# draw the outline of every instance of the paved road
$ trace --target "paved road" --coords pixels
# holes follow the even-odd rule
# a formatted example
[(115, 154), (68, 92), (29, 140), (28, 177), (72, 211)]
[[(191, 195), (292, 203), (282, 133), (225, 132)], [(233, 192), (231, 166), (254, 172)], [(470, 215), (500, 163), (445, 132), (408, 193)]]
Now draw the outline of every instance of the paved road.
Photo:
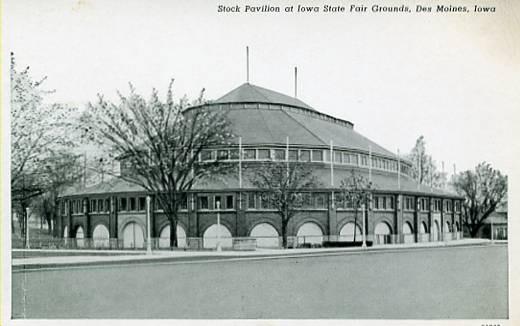
[(209, 263), (200, 262), (183, 264), (146, 264), (131, 266), (110, 266), (64, 270), (13, 273), (12, 284), (14, 318), (164, 318), (268, 318), (273, 319), (296, 318), (325, 318), (362, 319), (367, 318), (424, 319), (437, 318), (478, 319), (507, 318), (507, 247), (503, 245), (488, 246), (416, 249), (398, 252), (372, 253), (364, 255), (346, 254), (332, 256), (250, 261), (221, 261)]

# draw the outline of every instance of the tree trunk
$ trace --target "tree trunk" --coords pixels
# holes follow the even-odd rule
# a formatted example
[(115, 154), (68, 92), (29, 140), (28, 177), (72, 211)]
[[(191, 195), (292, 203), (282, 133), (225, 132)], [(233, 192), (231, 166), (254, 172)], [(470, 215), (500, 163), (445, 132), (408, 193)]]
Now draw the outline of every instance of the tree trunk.
[(282, 223), (282, 246), (285, 250), (286, 249), (288, 245), (287, 240), (287, 229), (286, 224), (283, 220)]
[(177, 225), (177, 219), (176, 217), (172, 217), (171, 219), (170, 217), (170, 247), (173, 251), (173, 249), (178, 247), (177, 232), (176, 233)]
[(358, 210), (356, 206), (354, 216), (354, 234), (353, 241), (356, 242), (357, 226)]

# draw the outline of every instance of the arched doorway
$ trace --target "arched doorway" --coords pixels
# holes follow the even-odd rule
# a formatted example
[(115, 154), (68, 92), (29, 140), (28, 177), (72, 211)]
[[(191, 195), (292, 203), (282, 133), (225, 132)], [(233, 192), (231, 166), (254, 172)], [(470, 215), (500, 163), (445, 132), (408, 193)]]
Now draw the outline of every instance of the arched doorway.
[[(164, 227), (163, 228), (160, 233), (159, 246), (161, 248), (166, 248), (170, 247), (170, 226), (169, 224)], [(177, 229), (177, 243), (179, 248), (185, 248), (186, 246), (186, 233), (184, 229), (181, 225), (177, 224), (176, 231)]]
[(323, 244), (323, 233), (320, 227), (316, 223), (312, 222), (307, 222), (300, 226), (297, 232), (297, 240), (298, 244), (308, 243), (313, 244)]
[(76, 231), (76, 236), (75, 234), (76, 242), (77, 247), (82, 248), (83, 248), (85, 244), (84, 241), (84, 231), (82, 227), (80, 226), (79, 226)]
[(134, 222), (130, 222), (124, 227), (123, 232), (123, 248), (144, 248), (144, 233), (142, 227), (138, 224)]
[(253, 228), (250, 233), (250, 237), (256, 238), (256, 243), (257, 247), (272, 248), (276, 248), (280, 246), (279, 234), (275, 228), (271, 224), (267, 223), (260, 223)]
[(449, 221), (445, 221), (444, 226), (444, 233), (450, 233), (451, 231), (450, 225)]
[(403, 225), (403, 237), (404, 243), (412, 243), (414, 242), (414, 238), (413, 229), (410, 223), (409, 222), (405, 222)]
[(95, 247), (97, 248), (102, 247), (100, 248), (105, 248), (109, 247), (109, 231), (106, 226), (102, 225), (104, 224), (99, 224), (94, 228), (93, 235), (93, 242)]
[(422, 222), (420, 226), (420, 234), (426, 234), (428, 229), (428, 228), (425, 222)]
[(340, 234), (340, 241), (354, 241), (354, 232), (355, 234), (355, 240), (358, 241), (362, 241), (362, 230), (359, 226), (354, 224), (353, 222), (349, 222), (342, 227), (339, 234)]
[(391, 229), (389, 225), (385, 222), (381, 222), (376, 225), (374, 232), (375, 236), (375, 243), (378, 244), (386, 244), (391, 242)]
[(68, 231), (68, 227), (66, 224), (63, 230), (63, 238), (68, 238), (69, 236)]
[(204, 248), (216, 248), (218, 239), (217, 237), (218, 233), (217, 230), (220, 230), (220, 239), (221, 247), (232, 247), (232, 234), (228, 228), (221, 224), (219, 229), (215, 223), (208, 228), (206, 230), (203, 235), (203, 244)]
[(433, 230), (432, 229), (433, 235), (433, 241), (439, 241), (440, 239), (440, 229), (438, 221), (434, 221)]

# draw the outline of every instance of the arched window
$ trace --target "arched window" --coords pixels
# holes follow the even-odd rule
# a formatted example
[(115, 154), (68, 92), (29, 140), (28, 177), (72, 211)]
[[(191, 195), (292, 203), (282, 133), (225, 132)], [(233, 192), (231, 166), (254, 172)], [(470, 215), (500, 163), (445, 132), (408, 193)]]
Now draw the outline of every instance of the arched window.
[(204, 232), (203, 237), (203, 244), (204, 248), (216, 248), (218, 240), (218, 229), (220, 232), (220, 239), (221, 247), (232, 247), (232, 235), (229, 229), (221, 224), (219, 229), (216, 224), (213, 224)]
[(255, 226), (250, 232), (250, 236), (256, 238), (257, 247), (268, 247), (275, 248), (280, 246), (279, 239), (279, 235), (277, 231), (271, 224), (265, 223), (260, 223)]
[[(168, 248), (170, 245), (170, 226), (169, 224), (164, 227), (163, 228), (160, 233), (159, 246), (161, 248)], [(186, 233), (184, 229), (181, 225), (177, 224), (177, 243), (179, 248), (184, 248), (187, 246), (186, 239)]]

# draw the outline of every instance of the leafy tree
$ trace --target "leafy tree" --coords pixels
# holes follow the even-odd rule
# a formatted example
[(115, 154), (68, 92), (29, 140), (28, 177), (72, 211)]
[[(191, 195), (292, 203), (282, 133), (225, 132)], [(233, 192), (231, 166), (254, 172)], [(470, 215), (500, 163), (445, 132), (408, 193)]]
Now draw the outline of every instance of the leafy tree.
[[(119, 94), (119, 103), (107, 102), (101, 94), (96, 104), (89, 103), (87, 112), (82, 117), (86, 135), (90, 140), (111, 148), (125, 164), (131, 166), (131, 173), (121, 173), (121, 178), (140, 186), (156, 196), (158, 204), (162, 208), (170, 223), (170, 247), (177, 247), (177, 226), (179, 206), (183, 195), (190, 190), (196, 181), (204, 180), (227, 173), (228, 167), (219, 157), (209, 161), (199, 162), (198, 158), (203, 150), (229, 144), (233, 136), (230, 131), (230, 127), (225, 110), (201, 108), (187, 110), (188, 101), (184, 98), (174, 103), (172, 91), (173, 79), (168, 88), (165, 103), (159, 99), (158, 92), (154, 89), (148, 101), (136, 93), (131, 84), (129, 97)], [(203, 104), (203, 92), (195, 103)]]
[(282, 233), (282, 246), (287, 249), (287, 227), (289, 222), (295, 215), (298, 208), (302, 206), (303, 200), (302, 193), (316, 187), (317, 183), (315, 176), (313, 176), (311, 168), (307, 165), (296, 162), (269, 162), (254, 167), (253, 173), (249, 175), (249, 179), (254, 186), (264, 191), (264, 198), (268, 201), (270, 206), (274, 208), (279, 216), (281, 221)]
[(356, 239), (358, 212), (362, 205), (365, 204), (367, 208), (371, 199), (371, 195), (374, 188), (372, 182), (368, 180), (368, 178), (360, 174), (356, 174), (354, 170), (351, 170), (350, 176), (346, 178), (341, 181), (340, 186), (339, 196), (340, 202), (346, 203), (354, 209), (354, 236), (353, 240), (355, 243)]
[(14, 54), (11, 54), (10, 80), (11, 85), (11, 187), (16, 190), (20, 184), (23, 174), (29, 174), (37, 172), (51, 154), (48, 149), (72, 146), (72, 139), (63, 136), (73, 125), (68, 118), (74, 109), (58, 104), (44, 104), (44, 97), (53, 91), (46, 90), (41, 87), (46, 79), (45, 77), (36, 82), (29, 74), (29, 66), (21, 71), (16, 70)]
[(483, 162), (477, 165), (474, 171), (468, 170), (460, 173), (455, 177), (454, 186), (457, 192), (466, 199), (463, 206), (464, 212), (464, 224), (469, 231), (471, 237), (476, 237), (479, 230), (488, 216), (493, 213), (499, 204), (507, 199), (507, 176), (503, 175), (500, 171), (493, 169), (489, 163)]
[(64, 189), (71, 186), (83, 177), (82, 171), (77, 168), (80, 164), (81, 156), (67, 152), (62, 152), (58, 153), (54, 153), (46, 162), (39, 174), (40, 178), (39, 183), (46, 185), (42, 188), (45, 192), (41, 196), (37, 197), (31, 206), (34, 212), (38, 214), (41, 218), (45, 220), (48, 226), (49, 234), (54, 230), (57, 219), (58, 205), (58, 196)]
[[(55, 104), (46, 104), (44, 100), (47, 95), (53, 92), (43, 88), (46, 77), (39, 80), (34, 80), (29, 73), (29, 67), (19, 71), (16, 66), (14, 54), (11, 52), (10, 73), (10, 102), (11, 124), (11, 181), (12, 207), (19, 212), (19, 222), (24, 225), (27, 218), (26, 209), (33, 199), (43, 194), (46, 190), (45, 179), (42, 175), (42, 167), (46, 165), (49, 160), (54, 160), (53, 156), (58, 149), (70, 148), (74, 141), (69, 137), (63, 137), (73, 128), (69, 118), (74, 109), (63, 105)], [(14, 233), (14, 214), (12, 220), (12, 230)], [(25, 233), (23, 225), (20, 230)]]
[(413, 178), (422, 184), (437, 188), (443, 188), (446, 183), (446, 174), (438, 171), (436, 164), (432, 157), (426, 152), (426, 143), (422, 134), (416, 141), (416, 143), (407, 157), (413, 164), (411, 173)]

